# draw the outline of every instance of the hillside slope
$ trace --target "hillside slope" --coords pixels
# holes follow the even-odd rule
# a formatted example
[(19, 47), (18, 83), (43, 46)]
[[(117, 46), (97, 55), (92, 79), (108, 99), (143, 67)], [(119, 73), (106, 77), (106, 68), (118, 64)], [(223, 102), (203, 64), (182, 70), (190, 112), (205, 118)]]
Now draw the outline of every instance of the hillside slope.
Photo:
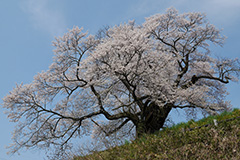
[(112, 148), (105, 151), (99, 152), (83, 157), (75, 157), (74, 160), (134, 160), (173, 159), (171, 160), (180, 159), (217, 159), (236, 160), (240, 159), (240, 109), (236, 109), (231, 112), (225, 112), (220, 115), (208, 117), (199, 121), (190, 121), (186, 123), (182, 123), (177, 125), (170, 128), (167, 128), (153, 135), (147, 135), (142, 138), (126, 144), (122, 146)]

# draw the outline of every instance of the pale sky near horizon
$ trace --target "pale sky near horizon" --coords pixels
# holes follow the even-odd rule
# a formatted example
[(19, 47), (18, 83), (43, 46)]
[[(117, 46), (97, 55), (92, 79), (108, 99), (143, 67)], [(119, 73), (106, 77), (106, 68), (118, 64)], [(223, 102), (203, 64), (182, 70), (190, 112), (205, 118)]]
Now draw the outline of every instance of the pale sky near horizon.
[[(144, 0), (52, 0), (1, 0), (0, 3), (0, 60), (0, 104), (2, 104), (2, 98), (12, 90), (16, 83), (29, 83), (33, 80), (33, 76), (42, 71), (47, 69), (52, 62), (53, 52), (52, 42), (55, 36), (61, 36), (69, 29), (75, 26), (84, 27), (85, 31), (89, 31), (89, 33), (94, 34), (101, 28), (106, 25), (112, 26), (135, 19), (137, 24), (144, 22), (144, 18), (157, 13), (164, 13), (167, 8), (174, 7), (181, 13), (194, 11), (206, 13), (208, 20), (219, 29), (223, 29), (222, 33), (228, 38), (223, 48), (219, 47), (211, 46), (213, 54), (231, 58), (240, 57), (240, 1), (238, 0)], [(0, 160), (40, 160), (44, 159), (44, 153), (37, 150), (24, 151), (19, 155), (7, 156), (5, 147), (11, 143), (11, 133), (14, 129), (14, 124), (9, 122), (4, 113), (4, 109), (0, 108), (0, 127), (1, 131), (0, 142)], [(226, 99), (232, 101), (233, 108), (240, 108), (240, 87), (239, 83), (226, 84), (230, 94)]]

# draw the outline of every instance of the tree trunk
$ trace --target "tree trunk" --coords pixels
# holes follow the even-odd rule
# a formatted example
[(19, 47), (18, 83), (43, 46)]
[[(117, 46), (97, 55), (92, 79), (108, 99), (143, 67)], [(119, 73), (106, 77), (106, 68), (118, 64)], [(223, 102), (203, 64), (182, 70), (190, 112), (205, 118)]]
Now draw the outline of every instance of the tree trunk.
[(165, 107), (160, 107), (156, 104), (153, 102), (146, 107), (146, 108), (143, 114), (144, 114), (142, 118), (138, 123), (136, 126), (136, 135), (137, 137), (141, 137), (144, 134), (151, 134), (155, 133), (155, 132), (160, 130), (163, 126), (168, 115), (172, 108), (168, 105), (164, 106)]

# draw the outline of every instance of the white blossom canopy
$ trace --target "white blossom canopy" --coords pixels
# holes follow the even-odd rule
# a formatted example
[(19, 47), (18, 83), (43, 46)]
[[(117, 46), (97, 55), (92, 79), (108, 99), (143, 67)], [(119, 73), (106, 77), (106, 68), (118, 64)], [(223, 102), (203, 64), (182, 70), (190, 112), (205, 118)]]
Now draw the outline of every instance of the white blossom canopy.
[[(230, 105), (224, 98), (227, 93), (224, 85), (230, 81), (237, 81), (240, 69), (239, 59), (215, 58), (211, 55), (209, 44), (223, 45), (224, 37), (220, 35), (220, 31), (208, 22), (204, 14), (200, 13), (193, 13), (179, 14), (176, 9), (170, 8), (163, 14), (157, 14), (147, 18), (143, 25), (136, 25), (134, 21), (109, 28), (104, 31), (104, 36), (94, 36), (84, 32), (82, 28), (75, 27), (62, 37), (56, 38), (53, 62), (49, 69), (36, 75), (32, 83), (17, 85), (4, 99), (3, 107), (8, 109), (8, 118), (17, 123), (13, 136), (13, 143), (10, 147), (13, 153), (24, 147), (33, 147), (46, 148), (52, 146), (60, 146), (62, 150), (66, 149), (71, 146), (69, 141), (73, 138), (94, 133), (108, 135), (115, 133), (126, 135), (135, 132), (132, 127), (139, 129), (141, 125), (155, 125), (149, 117), (157, 114), (151, 112), (151, 103), (158, 107), (157, 113), (163, 115), (156, 119), (164, 123), (171, 108), (200, 108), (210, 113), (227, 109)], [(98, 118), (104, 116), (104, 120)]]

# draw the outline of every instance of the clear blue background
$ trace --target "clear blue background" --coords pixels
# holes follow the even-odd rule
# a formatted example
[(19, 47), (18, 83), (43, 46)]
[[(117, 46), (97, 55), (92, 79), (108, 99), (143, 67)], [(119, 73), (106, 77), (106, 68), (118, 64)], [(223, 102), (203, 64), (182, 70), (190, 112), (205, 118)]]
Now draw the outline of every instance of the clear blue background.
[[(0, 3), (0, 97), (3, 98), (14, 87), (16, 83), (30, 83), (34, 75), (48, 68), (52, 61), (53, 56), (51, 43), (55, 36), (60, 36), (74, 26), (84, 27), (90, 34), (95, 34), (98, 29), (106, 25), (113, 25), (135, 19), (138, 24), (142, 23), (145, 17), (158, 13), (164, 13), (166, 9), (172, 6), (179, 10), (180, 13), (192, 11), (196, 11), (205, 12), (211, 23), (215, 24), (218, 28), (223, 29), (222, 33), (228, 37), (224, 48), (211, 46), (214, 54), (229, 57), (240, 57), (240, 4), (239, 0), (146, 0), (1, 0)], [(0, 108), (0, 160), (40, 160), (44, 159), (44, 153), (37, 150), (32, 150), (16, 155), (11, 156), (7, 155), (5, 147), (11, 143), (11, 133), (14, 128), (14, 124), (9, 122), (4, 113), (4, 109)], [(240, 85), (237, 83), (233, 83), (226, 85), (230, 94), (227, 99), (232, 101), (233, 108), (239, 108), (240, 98)], [(185, 119), (174, 117), (180, 121)]]

